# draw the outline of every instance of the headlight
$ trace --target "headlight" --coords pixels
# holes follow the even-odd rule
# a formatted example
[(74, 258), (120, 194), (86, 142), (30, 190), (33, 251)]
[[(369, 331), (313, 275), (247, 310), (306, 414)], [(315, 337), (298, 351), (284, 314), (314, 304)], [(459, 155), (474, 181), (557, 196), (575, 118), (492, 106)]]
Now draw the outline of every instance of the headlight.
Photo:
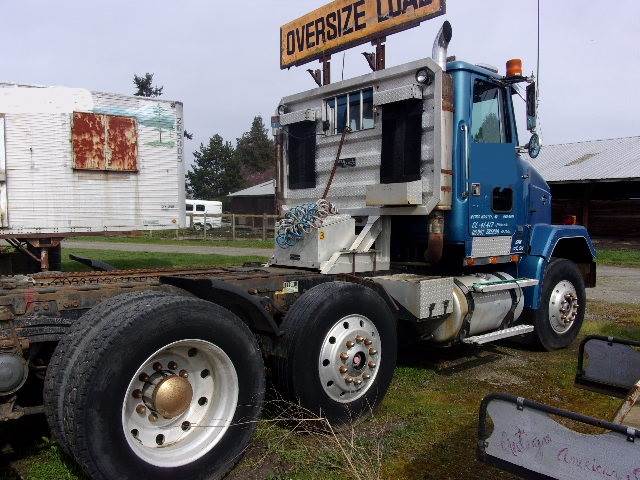
[(432, 74), (429, 70), (425, 69), (420, 69), (416, 74), (416, 81), (421, 84), (426, 85), (430, 85), (432, 81)]
[(287, 113), (287, 109), (286, 105), (283, 104), (278, 107), (278, 114), (280, 115), (284, 115)]

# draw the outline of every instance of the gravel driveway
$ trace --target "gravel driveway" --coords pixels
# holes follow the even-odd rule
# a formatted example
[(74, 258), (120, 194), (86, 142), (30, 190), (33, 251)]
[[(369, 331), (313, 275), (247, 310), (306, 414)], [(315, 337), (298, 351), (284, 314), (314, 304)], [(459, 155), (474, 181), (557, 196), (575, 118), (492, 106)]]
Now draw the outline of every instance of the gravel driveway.
[(598, 265), (598, 276), (596, 288), (587, 290), (588, 299), (611, 303), (624, 304), (640, 304), (640, 268), (628, 268)]

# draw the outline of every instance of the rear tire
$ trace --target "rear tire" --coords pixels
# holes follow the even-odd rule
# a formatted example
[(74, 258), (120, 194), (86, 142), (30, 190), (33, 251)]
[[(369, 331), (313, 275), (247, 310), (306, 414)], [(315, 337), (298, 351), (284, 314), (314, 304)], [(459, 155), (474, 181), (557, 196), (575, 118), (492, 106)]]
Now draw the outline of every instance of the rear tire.
[(283, 325), (284, 334), (282, 340), (283, 356), (276, 361), (276, 381), (285, 395), (292, 401), (334, 423), (342, 423), (352, 420), (376, 407), (382, 400), (388, 389), (396, 366), (397, 348), (397, 335), (395, 318), (385, 301), (373, 290), (360, 285), (340, 282), (333, 282), (320, 285), (308, 291), (295, 303), (286, 316)]
[[(85, 341), (79, 345), (75, 361), (64, 390), (64, 425), (66, 438), (76, 459), (91, 479), (104, 480), (152, 478), (157, 479), (220, 479), (238, 462), (249, 443), (257, 425), (264, 399), (265, 381), (262, 357), (255, 338), (244, 323), (228, 311), (214, 304), (197, 299), (171, 295), (130, 302), (105, 314), (99, 326), (90, 330)], [(179, 410), (167, 410), (166, 402), (174, 401), (176, 391), (182, 392)], [(167, 386), (171, 394), (162, 393), (161, 385)]]
[(574, 342), (581, 329), (584, 319), (586, 304), (586, 292), (583, 277), (574, 262), (564, 259), (553, 258), (547, 266), (544, 277), (540, 308), (531, 313), (535, 330), (536, 345), (547, 351), (557, 350), (566, 348)]

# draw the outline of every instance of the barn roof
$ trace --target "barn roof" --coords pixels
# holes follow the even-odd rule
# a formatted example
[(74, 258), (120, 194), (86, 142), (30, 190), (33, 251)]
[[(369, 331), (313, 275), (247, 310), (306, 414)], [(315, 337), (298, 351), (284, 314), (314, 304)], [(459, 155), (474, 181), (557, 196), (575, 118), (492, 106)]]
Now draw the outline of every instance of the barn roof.
[(229, 197), (246, 197), (269, 196), (275, 196), (275, 180), (269, 180), (269, 181), (229, 194)]
[(602, 181), (624, 179), (640, 179), (640, 136), (623, 138), (591, 141), (544, 146), (539, 157), (532, 162), (546, 180), (551, 183), (560, 182)]

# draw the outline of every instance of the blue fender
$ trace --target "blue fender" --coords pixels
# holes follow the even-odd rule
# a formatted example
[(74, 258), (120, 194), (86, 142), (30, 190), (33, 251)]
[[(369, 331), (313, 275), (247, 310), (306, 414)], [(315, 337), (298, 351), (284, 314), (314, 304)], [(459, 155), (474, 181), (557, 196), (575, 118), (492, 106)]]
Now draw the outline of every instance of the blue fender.
[[(523, 257), (519, 267), (519, 276), (538, 279), (539, 283), (536, 287), (525, 289), (525, 307), (536, 310), (540, 305), (545, 270), (548, 263), (556, 251), (559, 244), (568, 241), (573, 241), (575, 245), (579, 245), (580, 249), (572, 253), (582, 262), (591, 263), (595, 262), (597, 253), (587, 229), (582, 226), (572, 226), (540, 224), (532, 226), (529, 244), (529, 253)], [(570, 259), (578, 259), (569, 256)]]

